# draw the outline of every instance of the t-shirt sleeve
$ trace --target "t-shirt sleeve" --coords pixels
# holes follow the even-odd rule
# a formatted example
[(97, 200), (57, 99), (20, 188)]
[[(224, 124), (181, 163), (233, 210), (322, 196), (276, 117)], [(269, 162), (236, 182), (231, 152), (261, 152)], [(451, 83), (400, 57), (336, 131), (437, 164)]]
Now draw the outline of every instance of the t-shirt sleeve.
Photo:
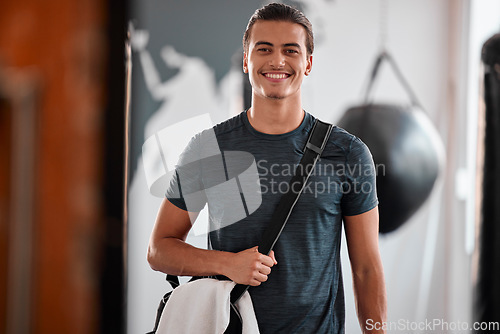
[(200, 135), (198, 134), (192, 138), (180, 156), (174, 172), (170, 179), (169, 184), (165, 193), (166, 198), (174, 205), (183, 210), (193, 212), (198, 212), (202, 210), (206, 203), (206, 197), (203, 185), (200, 158), (200, 153), (201, 149), (200, 145)]
[(342, 186), (343, 190), (343, 195), (341, 204), (343, 216), (351, 216), (361, 214), (375, 208), (378, 204), (378, 200), (376, 190), (376, 171), (372, 156), (367, 146), (358, 138), (354, 137), (351, 142), (346, 158), (345, 179)]

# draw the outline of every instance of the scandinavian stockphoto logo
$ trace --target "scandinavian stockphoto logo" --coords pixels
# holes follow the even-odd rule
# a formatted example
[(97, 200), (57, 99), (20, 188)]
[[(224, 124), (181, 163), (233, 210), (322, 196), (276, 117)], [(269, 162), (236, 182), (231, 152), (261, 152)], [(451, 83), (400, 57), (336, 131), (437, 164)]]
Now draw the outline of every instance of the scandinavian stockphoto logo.
[(257, 165), (260, 178), (261, 190), (263, 194), (284, 194), (290, 191), (296, 192), (300, 191), (300, 182), (289, 182), (290, 179), (296, 172), (301, 175), (307, 174), (305, 170), (314, 167), (312, 171), (311, 176), (303, 189), (303, 194), (311, 194), (316, 198), (323, 194), (367, 194), (372, 193), (375, 189), (374, 180), (376, 176), (385, 176), (385, 164), (380, 164), (374, 165), (370, 163), (346, 164), (334, 164), (326, 159), (323, 164), (321, 158), (315, 166), (305, 166), (287, 163), (271, 163), (267, 160), (258, 160)]

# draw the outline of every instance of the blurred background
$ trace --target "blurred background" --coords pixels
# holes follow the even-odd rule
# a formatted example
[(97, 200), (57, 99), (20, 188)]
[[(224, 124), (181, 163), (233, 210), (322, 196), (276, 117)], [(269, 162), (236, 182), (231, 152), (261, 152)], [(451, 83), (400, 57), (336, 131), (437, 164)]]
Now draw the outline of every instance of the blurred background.
[[(149, 168), (142, 151), (145, 141), (172, 126), (189, 136), (199, 124), (209, 127), (248, 108), (249, 85), (241, 70), (241, 38), (249, 17), (264, 2), (251, 0), (183, 1), (165, 0), (3, 1), (0, 19), (0, 333), (145, 333), (153, 328), (158, 302), (169, 287), (163, 274), (151, 271), (146, 261), (147, 244), (161, 198), (151, 190), (151, 185), (169, 173), (170, 165), (163, 172)], [(373, 62), (382, 50), (390, 53), (417, 99), (429, 126), (439, 156), (439, 172), (431, 191), (415, 212), (390, 232), (379, 235), (385, 271), (389, 305), (389, 321), (419, 323), (437, 318), (452, 324), (472, 324), (476, 321), (500, 321), (500, 251), (496, 241), (500, 236), (498, 169), (500, 165), (499, 114), (500, 49), (494, 36), (500, 32), (500, 0), (305, 0), (285, 2), (301, 8), (313, 24), (316, 42), (312, 72), (303, 85), (304, 109), (323, 120), (338, 123), (350, 107), (362, 105)], [(382, 66), (372, 93), (372, 101), (394, 105), (410, 105), (410, 97), (388, 64)], [(347, 253), (343, 242), (342, 256), (346, 299), (346, 333), (358, 333)], [(191, 233), (189, 241), (201, 247), (206, 246), (206, 233)], [(451, 326), (439, 333), (457, 333)], [(420, 333), (426, 331), (416, 329), (403, 332)], [(203, 120), (193, 126), (192, 118)]]

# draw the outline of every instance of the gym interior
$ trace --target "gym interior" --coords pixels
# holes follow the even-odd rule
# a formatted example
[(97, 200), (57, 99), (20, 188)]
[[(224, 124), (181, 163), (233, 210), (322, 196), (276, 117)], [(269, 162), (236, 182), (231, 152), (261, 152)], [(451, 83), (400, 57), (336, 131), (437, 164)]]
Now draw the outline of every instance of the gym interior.
[[(0, 333), (145, 333), (153, 329), (158, 301), (170, 288), (163, 274), (151, 270), (146, 259), (148, 241), (162, 197), (161, 186), (171, 171), (179, 150), (198, 129), (211, 126), (249, 108), (251, 87), (241, 69), (242, 55), (241, 38), (249, 17), (264, 2), (252, 0), (179, 1), (167, 0), (3, 1), (0, 16), (0, 301)], [(302, 10), (314, 26), (315, 45), (313, 69), (302, 85), (303, 108), (319, 118), (342, 127), (361, 138), (371, 150), (379, 172), (377, 182), (380, 205), (380, 249), (386, 277), (389, 333), (500, 333), (500, 92), (500, 0), (298, 0), (285, 2)], [(347, 333), (359, 333), (345, 239), (342, 248)], [(151, 145), (150, 139), (181, 133), (174, 148)], [(206, 248), (206, 234), (202, 227), (189, 234), (188, 241)], [(164, 150), (168, 157), (159, 168), (149, 150)]]

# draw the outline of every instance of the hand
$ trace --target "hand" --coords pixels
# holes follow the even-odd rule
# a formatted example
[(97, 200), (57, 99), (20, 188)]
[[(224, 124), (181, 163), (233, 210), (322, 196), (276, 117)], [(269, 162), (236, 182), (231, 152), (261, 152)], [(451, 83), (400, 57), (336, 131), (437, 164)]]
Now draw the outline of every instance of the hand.
[(273, 250), (268, 256), (258, 252), (258, 246), (236, 253), (228, 265), (226, 276), (238, 284), (257, 286), (268, 280), (268, 276), (271, 272), (271, 267), (277, 264)]
[(129, 28), (131, 36), (131, 40), (130, 40), (132, 48), (136, 51), (141, 51), (145, 50), (149, 40), (149, 32), (146, 30), (136, 30), (134, 26), (130, 23)]

